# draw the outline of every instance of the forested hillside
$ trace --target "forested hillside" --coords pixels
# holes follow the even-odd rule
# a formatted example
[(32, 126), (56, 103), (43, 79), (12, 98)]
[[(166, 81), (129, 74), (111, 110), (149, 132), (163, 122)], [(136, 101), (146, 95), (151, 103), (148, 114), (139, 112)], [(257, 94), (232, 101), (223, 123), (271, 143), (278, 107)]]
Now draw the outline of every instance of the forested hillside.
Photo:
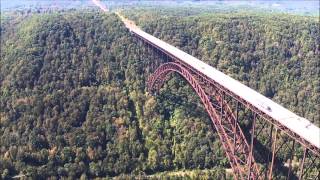
[[(230, 168), (221, 146), (208, 117), (197, 97), (189, 86), (179, 76), (173, 76), (157, 96), (151, 96), (146, 91), (146, 82), (151, 70), (151, 61), (161, 62), (160, 58), (155, 58), (149, 50), (131, 36), (117, 16), (111, 13), (100, 13), (96, 11), (87, 11), (71, 10), (66, 12), (35, 13), (18, 12), (1, 15), (0, 105), (0, 179), (10, 179), (18, 174), (35, 179), (43, 179), (51, 177), (63, 178), (63, 177), (87, 179), (99, 177), (115, 177), (120, 179), (140, 176), (144, 178), (177, 177), (227, 179), (226, 168)], [(282, 17), (252, 14), (202, 14), (198, 11), (183, 12), (177, 10), (172, 16), (165, 11), (133, 10), (125, 14), (136, 21), (147, 31), (199, 58), (282, 104), (299, 114), (315, 122), (319, 121), (319, 23), (311, 17), (287, 16)]]
[(128, 17), (136, 22), (148, 32), (158, 37), (208, 63), (234, 78), (243, 82), (250, 87), (258, 91), (296, 113), (310, 120), (320, 126), (320, 78), (319, 74), (320, 62), (320, 40), (319, 21), (318, 17), (307, 17), (281, 14), (247, 13), (243, 11), (229, 12), (221, 12), (221, 10), (210, 9), (216, 13), (209, 13), (207, 8), (181, 8), (177, 10), (149, 8), (145, 9), (136, 8), (129, 11), (124, 12)]
[(118, 18), (113, 14), (102, 14), (94, 12), (85, 13), (76, 11), (70, 12), (34, 14), (17, 13), (3, 17), (1, 27), (0, 96), (1, 149), (0, 171), (3, 179), (20, 174), (35, 178), (59, 177), (84, 178), (121, 176), (121, 174), (143, 175), (152, 174), (162, 171), (170, 171), (182, 169), (208, 168), (213, 170), (202, 172), (194, 172), (194, 177), (198, 174), (224, 177), (222, 166), (229, 165), (212, 130), (208, 119), (196, 97), (187, 96), (193, 91), (184, 82), (176, 78), (171, 81), (172, 88), (164, 89), (169, 97), (159, 96), (158, 100), (146, 94), (145, 85), (149, 72), (150, 53), (134, 40)]

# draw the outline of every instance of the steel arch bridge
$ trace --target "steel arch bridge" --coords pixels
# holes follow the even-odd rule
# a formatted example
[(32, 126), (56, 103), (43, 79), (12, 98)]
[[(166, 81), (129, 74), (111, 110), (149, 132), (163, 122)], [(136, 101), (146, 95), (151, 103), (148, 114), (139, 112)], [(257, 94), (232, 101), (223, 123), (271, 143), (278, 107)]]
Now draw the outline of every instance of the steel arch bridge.
[[(243, 168), (241, 168), (241, 164), (249, 164), (249, 170), (247, 175), (254, 179), (257, 177), (255, 175), (259, 173), (259, 169), (257, 165), (254, 161), (252, 154), (252, 150), (247, 142), (243, 133), (235, 118), (228, 105), (221, 97), (221, 92), (210, 89), (206, 85), (205, 81), (199, 81), (199, 78), (192, 75), (192, 72), (182, 65), (176, 62), (170, 62), (162, 65), (157, 69), (153, 75), (151, 75), (148, 81), (148, 88), (151, 93), (154, 90), (158, 90), (162, 86), (165, 81), (168, 74), (175, 72), (181, 75), (189, 83), (200, 98), (206, 110), (210, 117), (222, 143), (224, 149), (234, 173), (244, 176), (247, 171)], [(214, 96), (214, 99), (210, 98)]]
[[(148, 90), (152, 93), (159, 90), (168, 79), (169, 75), (173, 73), (177, 73), (184, 78), (198, 95), (212, 122), (222, 143), (223, 148), (233, 170), (235, 179), (272, 179), (277, 177), (274, 171), (275, 167), (285, 169), (287, 179), (319, 179), (319, 152), (312, 150), (305, 146), (290, 133), (286, 132), (286, 128), (275, 122), (271, 119), (267, 119), (255, 109), (250, 109), (251, 107), (236, 99), (236, 97), (227, 97), (231, 95), (217, 84), (183, 63), (178, 61), (172, 61), (161, 64), (148, 79)], [(260, 162), (255, 161), (254, 146), (259, 140), (258, 136), (262, 134), (267, 126), (270, 133), (269, 142), (265, 145), (271, 145), (271, 148), (267, 154), (267, 158), (257, 155)], [(253, 123), (251, 123), (250, 136), (249, 138), (245, 136), (243, 131), (239, 124), (238, 114), (240, 110), (241, 105), (252, 110)], [(292, 173), (294, 152), (295, 146), (299, 146), (298, 144), (304, 148), (302, 157), (297, 174)], [(281, 163), (276, 156), (285, 145), (287, 148), (289, 157), (288, 168), (274, 163)], [(280, 135), (282, 130), (288, 135)], [(256, 127), (259, 120), (260, 122), (260, 128)], [(308, 157), (310, 162), (305, 162)], [(291, 138), (293, 139), (288, 142), (286, 141)], [(236, 102), (230, 105), (231, 101)], [(317, 170), (312, 172), (312, 168)], [(279, 140), (280, 137), (285, 140)], [(267, 165), (260, 165), (264, 163)], [(261, 122), (266, 120), (266, 122)]]
[[(188, 82), (199, 97), (210, 118), (222, 144), (225, 153), (229, 161), (235, 179), (276, 179), (284, 176), (288, 179), (320, 179), (320, 129), (305, 119), (298, 116), (246, 86), (197, 59), (141, 30), (130, 21), (127, 20), (118, 14), (131, 33), (138, 41), (143, 43), (154, 56), (161, 57), (162, 65), (156, 62), (152, 62), (151, 66), (154, 72), (148, 79), (148, 90), (152, 93), (159, 90), (168, 78), (171, 73), (179, 74)], [(239, 113), (240, 111), (251, 123), (244, 128), (241, 124), (242, 119)]]

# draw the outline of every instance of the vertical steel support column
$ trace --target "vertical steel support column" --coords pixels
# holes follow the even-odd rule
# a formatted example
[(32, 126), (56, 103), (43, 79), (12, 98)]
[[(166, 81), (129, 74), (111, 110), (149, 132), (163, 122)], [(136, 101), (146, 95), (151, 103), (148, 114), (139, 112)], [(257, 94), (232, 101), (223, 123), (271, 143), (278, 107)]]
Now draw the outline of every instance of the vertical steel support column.
[(135, 41), (136, 40), (138, 45), (139, 46), (135, 48), (135, 52), (137, 53), (139, 58), (139, 63), (141, 60), (141, 56), (142, 52), (141, 54), (141, 48), (139, 47), (142, 47), (141, 42), (138, 38), (139, 37), (136, 37), (133, 33), (133, 37)]
[(224, 96), (224, 92), (222, 92), (221, 95), (221, 107), (220, 111), (221, 117), (221, 122), (223, 119), (223, 112), (224, 114), (223, 110), (223, 106)]
[(159, 55), (160, 59), (162, 59), (164, 62), (164, 56), (162, 52), (163, 51), (161, 51), (157, 49), (156, 50)]
[(169, 62), (169, 56), (166, 54), (165, 53), (166, 57), (166, 62)]
[(291, 175), (292, 165), (292, 161), (294, 153), (294, 150), (295, 142), (293, 139), (293, 142), (290, 154), (291, 155), (289, 161), (289, 167), (287, 176), (287, 180), (289, 180)]
[[(146, 48), (146, 53), (148, 58), (150, 58), (150, 49), (149, 45), (146, 40), (142, 39), (143, 46), (144, 45)], [(151, 59), (151, 74), (155, 69), (154, 60), (153, 62)]]
[[(265, 174), (265, 178), (266, 180), (268, 176), (268, 172), (270, 157), (270, 153), (268, 153), (267, 157), (266, 166)], [(271, 123), (270, 130), (270, 134), (269, 132), (270, 136), (268, 143), (268, 147), (270, 147), (272, 144), (272, 139), (273, 127), (274, 127)]]
[(303, 177), (304, 170), (303, 172), (304, 168), (304, 166), (306, 155), (308, 150), (305, 146), (304, 151), (303, 158), (301, 163), (300, 166), (299, 180), (301, 180)]
[(239, 110), (238, 109), (239, 103), (240, 102), (236, 101), (236, 109), (235, 118), (233, 126), (233, 154), (235, 154), (236, 144), (236, 134), (238, 118), (238, 114)]
[(152, 60), (152, 70), (153, 72), (156, 68), (155, 61), (153, 60), (154, 56), (153, 52), (151, 48), (152, 48), (148, 42), (147, 44), (148, 50), (148, 54), (151, 56)]
[(255, 131), (256, 117), (256, 113), (254, 113), (254, 116), (251, 130), (251, 134), (250, 149), (249, 159), (248, 166), (249, 164), (248, 169), (248, 180), (250, 180), (251, 171), (252, 163), (253, 152), (254, 138)]
[(278, 128), (276, 128), (276, 132), (275, 132), (273, 144), (272, 151), (272, 157), (271, 166), (269, 172), (269, 178), (267, 179), (271, 180), (272, 179), (272, 175), (274, 162), (276, 147), (277, 138)]

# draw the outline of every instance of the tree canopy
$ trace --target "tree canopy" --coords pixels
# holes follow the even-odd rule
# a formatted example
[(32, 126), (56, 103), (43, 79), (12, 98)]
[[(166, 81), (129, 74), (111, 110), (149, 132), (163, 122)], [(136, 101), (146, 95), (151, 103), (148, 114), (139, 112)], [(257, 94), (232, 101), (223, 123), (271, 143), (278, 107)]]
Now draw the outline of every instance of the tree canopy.
[[(53, 177), (62, 178), (66, 177), (82, 179), (104, 177), (130, 178), (134, 177), (151, 178), (181, 178), (214, 177), (221, 179), (229, 178), (226, 169), (230, 168), (218, 138), (199, 99), (187, 83), (180, 76), (173, 76), (164, 86), (158, 96), (151, 96), (146, 91), (147, 79), (152, 71), (151, 64), (163, 61), (131, 35), (115, 14), (90, 11), (69, 10), (64, 12), (17, 12), (1, 17), (0, 104), (0, 172), (2, 179), (8, 179), (20, 174), (36, 179), (43, 179)], [(163, 16), (161, 11), (137, 10), (124, 12), (140, 24), (145, 30), (193, 55), (246, 84), (301, 115), (316, 123), (319, 119), (319, 55), (319, 23), (310, 17), (288, 16), (278, 17), (274, 15), (206, 13), (177, 14)]]

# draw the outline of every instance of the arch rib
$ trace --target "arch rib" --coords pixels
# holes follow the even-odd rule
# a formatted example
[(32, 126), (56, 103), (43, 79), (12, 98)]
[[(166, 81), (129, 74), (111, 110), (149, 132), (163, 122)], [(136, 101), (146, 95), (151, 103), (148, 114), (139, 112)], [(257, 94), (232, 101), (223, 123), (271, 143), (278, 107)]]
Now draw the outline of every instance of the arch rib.
[[(181, 75), (189, 83), (200, 98), (205, 108), (211, 119), (214, 126), (217, 131), (218, 135), (223, 146), (224, 150), (232, 168), (235, 179), (255, 179), (259, 179), (259, 169), (252, 156), (251, 166), (241, 160), (241, 157), (237, 157), (234, 150), (235, 147), (232, 144), (232, 139), (227, 134), (225, 126), (226, 124), (230, 125), (230, 123), (221, 120), (224, 118), (219, 116), (217, 110), (213, 106), (211, 102), (209, 97), (203, 88), (193, 75), (190, 73), (188, 69), (177, 63), (173, 62), (169, 62), (161, 65), (148, 79), (148, 91), (152, 92), (160, 89), (165, 81), (168, 74), (175, 72)], [(240, 128), (235, 136), (241, 137), (238, 138), (238, 142), (242, 149), (245, 160), (249, 159), (249, 155), (248, 151), (249, 147), (247, 142), (245, 138), (241, 138), (243, 134)], [(251, 172), (248, 178), (246, 178), (247, 171)], [(252, 167), (251, 171), (248, 170), (248, 167)], [(222, 97), (215, 97), (220, 100)], [(226, 110), (230, 112), (230, 108)], [(221, 108), (225, 108), (223, 105)]]

